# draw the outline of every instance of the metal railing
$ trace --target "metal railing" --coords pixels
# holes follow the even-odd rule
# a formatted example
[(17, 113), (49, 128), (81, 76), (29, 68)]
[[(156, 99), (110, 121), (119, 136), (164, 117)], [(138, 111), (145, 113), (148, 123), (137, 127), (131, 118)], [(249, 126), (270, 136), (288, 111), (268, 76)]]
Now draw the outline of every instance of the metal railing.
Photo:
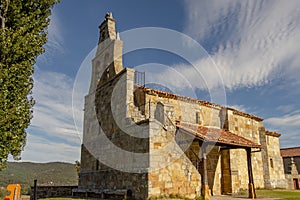
[(135, 71), (134, 76), (134, 83), (136, 84), (144, 87), (145, 85), (145, 72), (143, 72)]

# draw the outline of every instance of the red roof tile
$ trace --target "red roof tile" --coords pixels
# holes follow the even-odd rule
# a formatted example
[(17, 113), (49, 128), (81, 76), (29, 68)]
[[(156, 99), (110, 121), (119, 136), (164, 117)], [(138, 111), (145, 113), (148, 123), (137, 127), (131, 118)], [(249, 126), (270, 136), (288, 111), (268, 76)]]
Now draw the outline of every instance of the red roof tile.
[(284, 157), (293, 157), (300, 156), (300, 147), (291, 147), (293, 148), (288, 148), (280, 149), (281, 156)]
[(222, 144), (235, 146), (240, 147), (244, 147), (259, 148), (262, 146), (249, 140), (243, 137), (242, 137), (223, 129), (213, 128), (201, 126), (184, 122), (181, 122), (177, 121), (176, 124), (177, 127), (186, 131), (194, 135), (198, 138), (204, 141), (212, 142), (216, 142)]
[(272, 131), (266, 131), (266, 135), (268, 135), (276, 137), (280, 137), (281, 135), (282, 134)]

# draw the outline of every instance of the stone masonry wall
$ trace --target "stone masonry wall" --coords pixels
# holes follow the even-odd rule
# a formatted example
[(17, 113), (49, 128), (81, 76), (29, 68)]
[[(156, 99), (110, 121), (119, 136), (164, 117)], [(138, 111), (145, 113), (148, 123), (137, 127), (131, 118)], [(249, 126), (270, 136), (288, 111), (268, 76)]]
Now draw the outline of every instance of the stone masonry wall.
[[(170, 143), (174, 137), (174, 130), (169, 130), (173, 125), (168, 124), (168, 120), (175, 122), (175, 120), (180, 120), (205, 126), (211, 126), (220, 128), (221, 124), (220, 117), (220, 108), (201, 105), (200, 103), (193, 103), (186, 101), (182, 101), (177, 99), (165, 98), (158, 95), (147, 94), (144, 98), (139, 98), (150, 104), (151, 108), (149, 109), (145, 109), (145, 115), (153, 116), (155, 122), (150, 122), (150, 170), (153, 166), (157, 167), (161, 161), (167, 160), (171, 163), (165, 167), (159, 167), (159, 170), (149, 172), (149, 196), (157, 196), (167, 194), (179, 194), (183, 196), (187, 196), (193, 198), (200, 195), (201, 181), (201, 174), (197, 168), (195, 159), (193, 155), (195, 153), (200, 155), (200, 147), (198, 143), (191, 143), (190, 147), (181, 146), (179, 147), (171, 143), (174, 146), (164, 149), (166, 145)], [(220, 156), (219, 147), (211, 148), (208, 154), (207, 159), (208, 179), (211, 193), (216, 195), (221, 193), (221, 177)], [(164, 110), (162, 114), (158, 114), (160, 109)], [(140, 97), (144, 95), (139, 92)], [(197, 164), (201, 166), (201, 161)], [(150, 109), (150, 113), (146, 112)], [(191, 153), (192, 148), (194, 153)], [(184, 154), (181, 150), (185, 151)]]
[[(98, 84), (95, 100), (96, 119), (99, 125), (99, 130), (95, 133), (89, 135), (92, 137), (86, 137), (85, 142), (82, 148), (82, 165), (83, 167), (80, 174), (79, 183), (79, 190), (90, 192), (97, 194), (115, 193), (130, 190), (135, 198), (147, 199), (148, 195), (148, 174), (147, 170), (149, 166), (149, 157), (147, 153), (149, 148), (149, 141), (148, 137), (149, 129), (147, 123), (142, 123), (138, 126), (129, 118), (127, 118), (128, 107), (128, 102), (133, 100), (133, 77), (134, 71), (129, 69), (125, 69), (117, 74), (112, 74), (108, 77), (104, 74)], [(135, 160), (134, 154), (146, 155), (139, 160)], [(146, 138), (134, 137), (138, 134), (144, 134)]]
[[(253, 118), (240, 115), (231, 110), (228, 110), (228, 127), (229, 131), (241, 136), (254, 142), (260, 144), (260, 134), (259, 130), (263, 126), (262, 122), (258, 120)], [(230, 152), (231, 171), (232, 177), (232, 192), (237, 192), (242, 189), (248, 189), (248, 174), (246, 150), (242, 149), (231, 149)], [(254, 180), (254, 184), (256, 188), (264, 188), (264, 180), (263, 161), (261, 152), (253, 152), (251, 155), (252, 167)]]
[[(77, 186), (37, 186), (37, 194), (36, 198), (38, 199), (45, 198), (64, 197), (71, 197), (72, 195), (72, 191), (73, 189), (77, 189)], [(31, 199), (33, 199), (34, 191), (34, 187), (31, 187), (31, 191), (30, 193)]]
[[(97, 90), (95, 104), (96, 102), (96, 111), (98, 120), (104, 134), (109, 140), (113, 144), (111, 149), (103, 150), (98, 153), (100, 153), (99, 157), (104, 157), (109, 153), (106, 151), (115, 151), (107, 159), (105, 163), (113, 160), (115, 166), (108, 170), (99, 172), (98, 174), (99, 179), (105, 175), (107, 179), (111, 181), (104, 185), (102, 180), (101, 185), (104, 188), (112, 191), (118, 188), (122, 189), (130, 187), (136, 198), (147, 198), (147, 170), (149, 166), (149, 159), (148, 155), (149, 147), (149, 143), (148, 134), (149, 130), (147, 124), (138, 126), (133, 123), (130, 118), (126, 118), (128, 102), (130, 102), (133, 97), (133, 92), (131, 92), (133, 88), (133, 71), (129, 69), (124, 69), (124, 70), (105, 82), (100, 81)], [(136, 160), (134, 156), (135, 153), (146, 155), (140, 160)], [(145, 136), (144, 138), (140, 137), (135, 137), (141, 129)], [(137, 169), (137, 174), (133, 173)], [(119, 178), (112, 178), (115, 176)]]
[(149, 197), (152, 197), (164, 195), (178, 194), (182, 196), (193, 198), (200, 196), (201, 181), (201, 177), (198, 171), (191, 161), (178, 145), (174, 142), (174, 131), (167, 131), (163, 128), (162, 124), (158, 122), (153, 118), (150, 122), (150, 157), (149, 182)]
[(211, 190), (211, 195), (220, 195), (222, 194), (221, 189), (222, 184), (221, 181), (222, 176), (221, 169), (221, 161), (220, 157), (221, 153), (220, 151), (220, 147), (216, 146), (209, 146), (208, 149), (210, 149), (208, 154), (207, 157), (208, 183), (209, 187)]
[(286, 182), (284, 173), (284, 169), (283, 160), (280, 154), (279, 142), (279, 138), (274, 136), (266, 135), (268, 156), (269, 172), (270, 175), (269, 184), (271, 188), (286, 188)]

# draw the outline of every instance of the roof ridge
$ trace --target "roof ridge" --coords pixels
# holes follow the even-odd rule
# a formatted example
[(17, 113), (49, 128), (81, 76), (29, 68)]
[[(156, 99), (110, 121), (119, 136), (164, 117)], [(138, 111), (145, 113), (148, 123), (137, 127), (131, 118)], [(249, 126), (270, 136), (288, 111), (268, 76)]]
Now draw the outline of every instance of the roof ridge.
[(245, 116), (259, 121), (263, 121), (263, 118), (238, 110), (230, 107), (224, 106), (207, 101), (195, 98), (185, 96), (172, 93), (159, 90), (154, 89), (152, 88), (148, 88), (143, 86), (139, 86), (137, 87), (147, 92), (152, 92), (160, 94), (168, 97), (169, 98), (178, 98), (185, 99), (185, 100), (198, 102), (204, 105), (209, 105), (209, 106), (222, 109), (223, 108), (228, 109), (233, 111), (238, 115)]

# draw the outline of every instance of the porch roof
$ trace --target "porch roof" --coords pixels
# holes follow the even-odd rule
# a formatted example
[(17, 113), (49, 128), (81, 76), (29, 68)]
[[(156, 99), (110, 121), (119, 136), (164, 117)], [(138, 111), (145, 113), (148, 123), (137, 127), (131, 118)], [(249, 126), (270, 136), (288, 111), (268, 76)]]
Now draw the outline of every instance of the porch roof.
[(189, 123), (178, 121), (176, 123), (176, 127), (188, 133), (193, 135), (197, 138), (203, 141), (208, 142), (212, 142), (217, 143), (217, 145), (226, 145), (245, 148), (260, 148), (261, 146), (262, 145), (253, 142), (243, 137), (230, 132), (230, 131), (223, 129), (207, 127)]

